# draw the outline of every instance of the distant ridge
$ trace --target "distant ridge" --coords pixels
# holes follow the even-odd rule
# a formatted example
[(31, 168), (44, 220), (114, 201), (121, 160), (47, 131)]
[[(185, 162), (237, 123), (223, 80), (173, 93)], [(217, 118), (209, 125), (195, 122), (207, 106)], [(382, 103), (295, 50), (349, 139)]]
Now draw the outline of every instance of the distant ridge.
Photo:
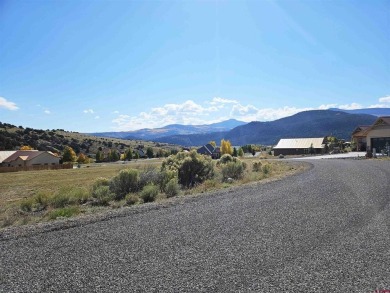
[(350, 140), (352, 132), (358, 125), (370, 125), (376, 120), (376, 116), (364, 114), (350, 114), (343, 111), (327, 110), (313, 110), (303, 112), (287, 117), (270, 122), (252, 122), (235, 128), (226, 132), (213, 133), (198, 135), (178, 135), (161, 138), (161, 142), (192, 146), (196, 146), (205, 144), (211, 140), (219, 141), (222, 138), (230, 140), (233, 145), (257, 144), (270, 145), (274, 145), (282, 138), (294, 138), (317, 137), (332, 135), (343, 139)]
[(390, 116), (390, 108), (367, 108), (363, 109), (345, 110), (336, 108), (332, 108), (328, 110), (337, 111), (348, 113), (351, 114), (365, 114), (377, 116), (377, 117), (382, 116)]
[(167, 136), (204, 134), (218, 132), (225, 132), (230, 130), (238, 126), (246, 124), (247, 123), (233, 119), (228, 120), (212, 124), (198, 125), (186, 125), (176, 124), (168, 125), (164, 127), (160, 128), (150, 129), (147, 128), (134, 131), (118, 132), (110, 132), (94, 133), (90, 133), (90, 135), (108, 137), (137, 140), (137, 139), (162, 142), (160, 139)]

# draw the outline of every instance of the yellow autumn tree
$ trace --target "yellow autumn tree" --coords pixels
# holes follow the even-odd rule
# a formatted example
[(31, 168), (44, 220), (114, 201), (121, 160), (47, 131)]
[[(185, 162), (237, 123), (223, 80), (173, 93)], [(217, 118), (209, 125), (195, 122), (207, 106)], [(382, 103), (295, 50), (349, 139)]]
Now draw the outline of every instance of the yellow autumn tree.
[(76, 161), (77, 157), (76, 154), (72, 148), (68, 146), (67, 145), (64, 149), (63, 154), (63, 161), (66, 162), (72, 162)]
[(221, 155), (228, 154), (232, 155), (233, 151), (231, 144), (229, 140), (226, 140), (222, 139), (221, 142)]
[(214, 141), (210, 141), (209, 144), (212, 145), (215, 149), (216, 145), (216, 142)]
[(89, 163), (89, 159), (85, 154), (81, 153), (80, 153), (77, 159), (77, 162), (81, 164), (85, 164), (84, 163), (86, 164)]
[(30, 146), (28, 145), (24, 145), (19, 149), (22, 150), (32, 150), (34, 149)]

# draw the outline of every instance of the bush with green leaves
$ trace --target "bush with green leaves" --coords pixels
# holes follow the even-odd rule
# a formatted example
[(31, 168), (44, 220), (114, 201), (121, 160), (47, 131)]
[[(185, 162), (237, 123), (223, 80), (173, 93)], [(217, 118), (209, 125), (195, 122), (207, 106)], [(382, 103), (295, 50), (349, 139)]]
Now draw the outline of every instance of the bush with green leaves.
[(108, 206), (110, 201), (112, 201), (115, 197), (115, 196), (110, 190), (109, 186), (99, 186), (94, 190), (93, 197), (94, 198), (93, 205)]
[[(217, 162), (217, 166), (219, 167), (230, 162), (243, 162), (236, 157), (231, 156), (233, 155), (227, 154), (223, 154), (225, 155), (222, 155), (220, 159)], [(244, 162), (243, 164), (245, 164)]]
[(158, 184), (161, 192), (166, 192), (168, 183), (172, 180), (178, 184), (178, 176), (177, 171), (167, 170), (161, 170), (159, 174), (159, 177)]
[(229, 162), (233, 162), (234, 158), (234, 157), (229, 154), (224, 154), (224, 156), (223, 154), (219, 160), (220, 165), (221, 164), (225, 164)]
[(165, 189), (165, 193), (168, 198), (171, 197), (177, 196), (179, 194), (180, 190), (179, 184), (178, 183), (177, 178), (172, 178), (166, 185)]
[(93, 201), (93, 205), (98, 205), (107, 206), (111, 200), (113, 200), (115, 196), (114, 197), (113, 191), (112, 193), (109, 186), (110, 182), (109, 179), (101, 177), (96, 179), (92, 186), (91, 195), (92, 193)]
[(237, 179), (241, 179), (243, 176), (245, 168), (245, 165), (239, 160), (235, 162), (232, 161), (222, 165), (221, 169), (223, 178), (223, 180), (227, 180), (228, 178)]
[(179, 183), (186, 188), (190, 188), (194, 186), (199, 183), (201, 183), (205, 180), (214, 177), (214, 166), (211, 158), (210, 157), (199, 154), (194, 150), (190, 152), (179, 152), (178, 154), (170, 156), (162, 162), (162, 171), (167, 170), (177, 172), (178, 178)]
[(53, 210), (49, 212), (48, 217), (53, 220), (59, 218), (67, 218), (71, 217), (80, 213), (80, 211), (79, 207), (75, 206), (70, 206), (72, 207), (66, 207), (58, 209)]
[(144, 186), (144, 187), (140, 193), (140, 196), (146, 204), (148, 202), (153, 202), (156, 198), (159, 192), (158, 188), (157, 186), (153, 184), (151, 184)]
[(126, 170), (121, 170), (118, 175), (117, 175), (110, 180), (109, 187), (110, 191), (114, 193), (114, 199), (119, 200), (124, 198), (127, 194), (131, 192), (135, 192), (139, 190), (139, 184), (140, 178), (139, 171), (135, 169), (124, 169)]
[(101, 186), (109, 186), (110, 182), (111, 181), (107, 178), (104, 177), (100, 177), (96, 179), (92, 185), (92, 194), (94, 193), (95, 189), (99, 188)]

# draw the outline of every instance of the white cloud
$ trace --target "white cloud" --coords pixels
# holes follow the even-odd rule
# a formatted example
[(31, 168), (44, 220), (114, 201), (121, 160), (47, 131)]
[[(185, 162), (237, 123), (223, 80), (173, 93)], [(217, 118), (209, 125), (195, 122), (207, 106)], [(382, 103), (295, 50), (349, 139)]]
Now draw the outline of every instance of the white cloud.
[(155, 128), (162, 127), (169, 124), (176, 124), (176, 123), (188, 125), (189, 124), (203, 124), (207, 121), (217, 122), (217, 120), (214, 121), (210, 116), (211, 113), (216, 113), (220, 110), (216, 106), (212, 105), (208, 106), (203, 106), (191, 100), (188, 100), (180, 104), (166, 104), (160, 107), (153, 108), (148, 112), (142, 112), (137, 115), (138, 116), (120, 115), (112, 121), (116, 125), (115, 129), (122, 130), (133, 130), (143, 128)]
[(382, 103), (386, 103), (390, 104), (390, 95), (387, 95), (387, 96), (379, 98), (379, 102)]
[(348, 110), (352, 110), (359, 109), (363, 108), (363, 106), (357, 103), (350, 103), (352, 104), (339, 105), (338, 107), (339, 109)]
[(237, 104), (240, 103), (236, 100), (227, 99), (219, 97), (214, 97), (210, 103), (208, 103), (212, 105), (225, 104)]
[(44, 113), (48, 115), (52, 114), (51, 113), (51, 111), (47, 109), (43, 111), (45, 112)]
[(92, 109), (87, 109), (82, 112), (88, 114), (93, 114), (94, 112), (94, 110)]
[(336, 108), (339, 106), (336, 104), (324, 104), (322, 105), (321, 105), (317, 108), (320, 110), (326, 110), (332, 108)]
[(257, 113), (259, 109), (252, 105), (248, 105), (244, 106), (240, 104), (237, 104), (233, 106), (231, 112), (231, 116), (244, 115), (252, 115)]
[(15, 103), (8, 101), (3, 97), (0, 97), (0, 108), (4, 108), (8, 110), (12, 110), (12, 111), (20, 109), (19, 108)]
[(95, 116), (95, 119), (100, 119), (100, 116), (96, 115), (98, 116)]

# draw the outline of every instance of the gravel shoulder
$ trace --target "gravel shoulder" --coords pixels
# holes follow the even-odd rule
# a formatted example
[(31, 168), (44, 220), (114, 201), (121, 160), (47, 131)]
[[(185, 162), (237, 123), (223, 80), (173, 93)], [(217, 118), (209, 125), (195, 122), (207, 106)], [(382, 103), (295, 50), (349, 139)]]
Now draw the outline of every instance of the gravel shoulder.
[(264, 184), (255, 184), (214, 193), (212, 196), (203, 196), (158, 206), (148, 205), (136, 212), (130, 211), (122, 216), (110, 216), (104, 221), (99, 221), (31, 234), (20, 237), (4, 237), (0, 244), (0, 292), (345, 292), (373, 292), (377, 289), (390, 289), (390, 250), (388, 244), (390, 233), (389, 205), (390, 201), (390, 161), (370, 160), (320, 160), (311, 162), (313, 168), (304, 173)]

